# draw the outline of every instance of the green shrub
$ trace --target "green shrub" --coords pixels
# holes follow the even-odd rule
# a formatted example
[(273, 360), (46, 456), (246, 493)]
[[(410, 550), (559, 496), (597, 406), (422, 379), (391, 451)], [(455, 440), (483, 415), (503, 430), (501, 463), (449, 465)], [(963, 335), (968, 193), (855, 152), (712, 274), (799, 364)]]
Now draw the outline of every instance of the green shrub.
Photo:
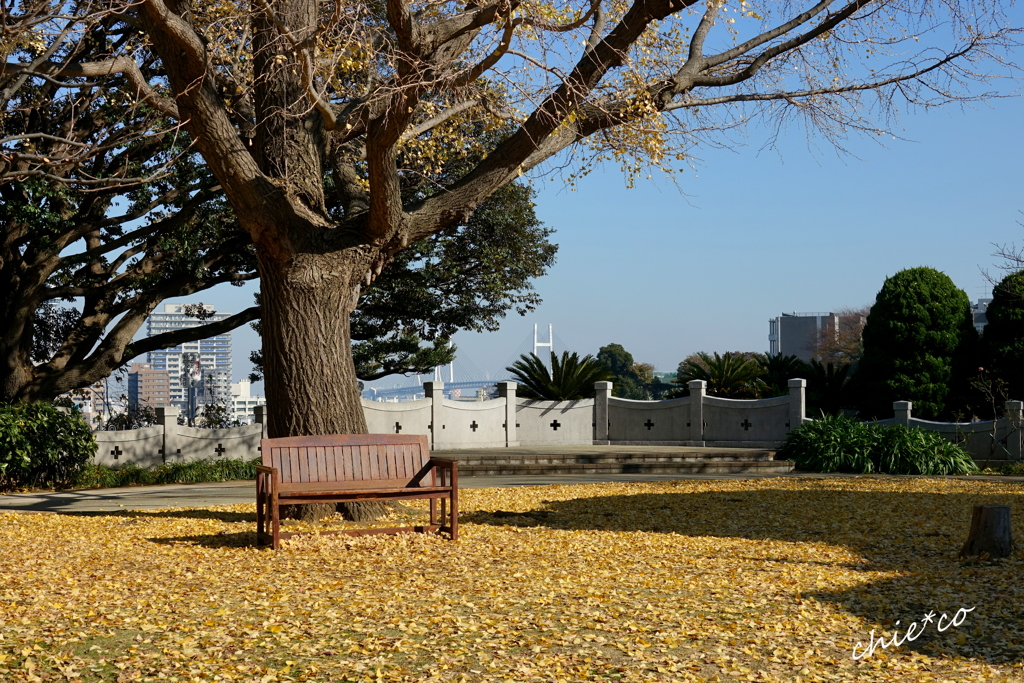
[(933, 432), (901, 426), (883, 426), (876, 423), (864, 423), (840, 414), (805, 423), (791, 433), (778, 453), (780, 457), (794, 461), (798, 469), (821, 472), (879, 473), (936, 475), (973, 473), (978, 471), (973, 459), (964, 449)]
[(37, 486), (50, 486), (61, 487), (70, 484), (96, 452), (96, 442), (87, 424), (78, 412), (62, 412), (50, 403), (39, 403), (0, 405), (0, 489)]
[(960, 446), (947, 440), (937, 433), (915, 428), (910, 428), (900, 425), (882, 427), (878, 453), (875, 457), (878, 471), (896, 474), (915, 474), (936, 475), (973, 473), (978, 470), (971, 456)]
[(249, 461), (237, 460), (207, 460), (178, 463), (164, 464), (151, 468), (142, 468), (133, 464), (128, 464), (115, 468), (98, 465), (91, 465), (84, 469), (74, 481), (74, 486), (82, 488), (109, 488), (136, 485), (181, 484), (255, 479), (255, 467), (260, 461), (259, 457)]
[(795, 461), (797, 469), (810, 471), (829, 472), (870, 473), (876, 470), (871, 457), (876, 448), (878, 437), (877, 430), (853, 418), (841, 414), (824, 416), (820, 419), (805, 423), (792, 432), (778, 452), (779, 457)]

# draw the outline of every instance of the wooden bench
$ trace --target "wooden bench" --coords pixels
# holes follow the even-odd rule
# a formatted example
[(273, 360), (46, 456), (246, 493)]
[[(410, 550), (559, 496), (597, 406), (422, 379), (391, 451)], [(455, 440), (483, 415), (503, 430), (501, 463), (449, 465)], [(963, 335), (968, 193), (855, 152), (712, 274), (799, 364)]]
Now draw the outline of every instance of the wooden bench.
[[(353, 535), (412, 532), (446, 532), (454, 542), (458, 534), (458, 462), (430, 457), (427, 436), (405, 435), (359, 434), (262, 439), (262, 465), (256, 467), (257, 542), (278, 549), (281, 541), (296, 534), (280, 532), (280, 505), (338, 502), (429, 499), (429, 525), (328, 532)], [(440, 499), (440, 524), (434, 505)]]

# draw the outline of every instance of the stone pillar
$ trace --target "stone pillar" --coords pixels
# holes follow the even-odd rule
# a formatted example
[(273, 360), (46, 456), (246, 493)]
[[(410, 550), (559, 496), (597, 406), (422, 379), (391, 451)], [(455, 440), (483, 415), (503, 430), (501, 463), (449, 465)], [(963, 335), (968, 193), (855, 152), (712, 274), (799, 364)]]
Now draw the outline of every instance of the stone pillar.
[(1008, 426), (1007, 449), (1012, 459), (1020, 461), (1024, 450), (1024, 438), (1022, 438), (1022, 429), (1024, 429), (1024, 401), (1014, 400), (1005, 401), (1005, 414), (1009, 423)]
[(179, 409), (170, 405), (169, 407), (156, 407), (157, 423), (163, 428), (163, 441), (162, 458), (163, 462), (174, 462), (180, 460), (180, 447), (178, 444), (178, 423)]
[(801, 425), (806, 414), (806, 379), (792, 378), (788, 380), (789, 396), (789, 431), (793, 431)]
[(909, 422), (912, 414), (912, 402), (908, 401), (897, 401), (893, 403), (893, 408), (895, 416), (895, 425), (909, 426)]
[(444, 432), (445, 426), (444, 417), (443, 394), (444, 382), (427, 381), (423, 383), (423, 386), (426, 398), (431, 401), (431, 423), (430, 427), (431, 435), (431, 442), (430, 446), (432, 450), (443, 447), (445, 443)]
[(499, 397), (504, 398), (506, 402), (505, 411), (505, 425), (506, 447), (515, 447), (519, 445), (517, 438), (516, 407), (516, 396), (517, 382), (498, 382), (497, 386)]
[(265, 439), (268, 438), (267, 433), (267, 408), (264, 404), (263, 406), (254, 406), (255, 423), (261, 424), (262, 430), (261, 439)]
[(690, 391), (689, 412), (689, 418), (690, 440), (696, 445), (703, 445), (704, 436), (703, 400), (706, 393), (706, 382), (703, 380), (690, 380), (688, 386)]
[(608, 444), (609, 440), (609, 429), (610, 425), (609, 404), (612, 393), (613, 383), (607, 381), (595, 382), (594, 430), (594, 445), (601, 445)]

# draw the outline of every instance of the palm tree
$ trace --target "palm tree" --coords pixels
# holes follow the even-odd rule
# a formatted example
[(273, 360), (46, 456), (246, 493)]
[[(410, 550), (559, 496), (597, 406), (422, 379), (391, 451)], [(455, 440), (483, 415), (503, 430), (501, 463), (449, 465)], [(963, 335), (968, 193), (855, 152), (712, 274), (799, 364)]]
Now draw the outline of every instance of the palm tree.
[(516, 395), (531, 399), (563, 401), (595, 397), (594, 383), (600, 381), (609, 381), (613, 377), (610, 369), (590, 355), (579, 358), (577, 353), (564, 351), (560, 359), (551, 351), (551, 373), (543, 364), (539, 357), (534, 354), (524, 355), (512, 365), (506, 368), (520, 384)]
[(727, 353), (720, 356), (716, 351), (712, 356), (705, 352), (698, 352), (685, 360), (681, 365), (675, 381), (684, 386), (691, 380), (704, 380), (707, 384), (707, 393), (726, 398), (757, 398), (766, 384), (760, 379), (764, 372), (756, 360), (739, 353)]
[(815, 359), (808, 366), (808, 373), (807, 402), (809, 408), (820, 410), (823, 414), (834, 415), (839, 414), (848, 397), (848, 383), (851, 364), (847, 363), (836, 366), (831, 362), (824, 364)]
[(764, 371), (762, 378), (766, 386), (765, 390), (760, 393), (762, 397), (782, 396), (788, 394), (788, 379), (804, 377), (810, 372), (808, 365), (794, 355), (784, 356), (780, 354), (756, 354), (755, 359)]

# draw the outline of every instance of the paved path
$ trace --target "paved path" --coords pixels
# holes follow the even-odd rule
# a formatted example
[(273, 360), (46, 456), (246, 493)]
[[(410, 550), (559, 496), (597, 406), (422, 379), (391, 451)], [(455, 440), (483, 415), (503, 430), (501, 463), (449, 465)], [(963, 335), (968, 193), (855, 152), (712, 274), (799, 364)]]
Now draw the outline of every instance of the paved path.
[[(236, 481), (234, 482), (130, 487), (56, 492), (48, 491), (0, 495), (0, 512), (50, 512), (76, 514), (114, 513), (123, 510), (149, 510), (174, 507), (198, 507), (253, 502), (255, 498), (254, 481)], [(857, 475), (791, 472), (784, 474), (728, 474), (688, 475), (682, 474), (660, 475), (628, 474), (584, 475), (520, 475), (465, 477), (460, 479), (460, 488), (473, 488), (616, 482), (634, 482), (684, 480), (747, 479), (771, 477), (810, 478), (863, 476)], [(1024, 477), (975, 477), (971, 478), (1024, 484)]]
[[(148, 510), (175, 507), (196, 507), (255, 502), (255, 483), (248, 481), (175, 485), (141, 486), (56, 492), (46, 491), (0, 495), (0, 511), (85, 513), (114, 512), (121, 510)], [(605, 475), (526, 475), (461, 477), (459, 483), (461, 489), (474, 488), (610, 482), (623, 481), (658, 481), (688, 479), (746, 478), (758, 475), (681, 475), (609, 474)]]

